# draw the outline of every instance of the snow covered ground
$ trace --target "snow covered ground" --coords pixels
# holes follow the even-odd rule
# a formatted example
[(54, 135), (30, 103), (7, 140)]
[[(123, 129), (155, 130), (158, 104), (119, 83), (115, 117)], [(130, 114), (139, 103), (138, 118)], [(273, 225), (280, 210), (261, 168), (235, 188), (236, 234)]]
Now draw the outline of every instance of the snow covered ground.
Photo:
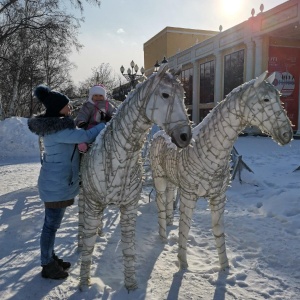
[(269, 138), (248, 136), (239, 138), (234, 146), (254, 173), (243, 170), (242, 175), (242, 185), (236, 178), (227, 192), (228, 199), (225, 218), (227, 249), (231, 268), (225, 272), (219, 272), (218, 258), (211, 229), (210, 214), (206, 201), (199, 198), (194, 215), (188, 243), (188, 253), (189, 269), (184, 272), (178, 270), (177, 256), (178, 224), (178, 214), (177, 210), (174, 225), (170, 227), (167, 244), (163, 244), (158, 236), (157, 214), (151, 185), (145, 185), (141, 197), (136, 230), (136, 265), (139, 288), (128, 294), (123, 285), (123, 268), (120, 241), (119, 212), (114, 208), (106, 209), (104, 224), (105, 236), (98, 238), (93, 257), (92, 278), (94, 285), (86, 292), (79, 292), (78, 285), (80, 256), (77, 250), (77, 206), (68, 207), (62, 226), (58, 232), (56, 244), (57, 253), (71, 262), (70, 275), (66, 280), (56, 281), (42, 278), (40, 274), (39, 240), (43, 219), (43, 205), (40, 201), (36, 185), (40, 166), (37, 138), (28, 131), (25, 118), (13, 118), (0, 121), (0, 299), (50, 299), (155, 300), (176, 300), (203, 299), (208, 300), (255, 299), (300, 300), (300, 171), (293, 172), (300, 164), (300, 140), (293, 140), (288, 146), (280, 147)]

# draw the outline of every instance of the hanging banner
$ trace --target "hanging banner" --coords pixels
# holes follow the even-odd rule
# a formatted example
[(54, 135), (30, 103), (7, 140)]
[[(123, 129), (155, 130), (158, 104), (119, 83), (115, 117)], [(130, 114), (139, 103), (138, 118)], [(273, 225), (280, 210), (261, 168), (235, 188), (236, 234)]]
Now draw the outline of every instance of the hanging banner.
[(282, 93), (281, 99), (291, 121), (294, 126), (292, 131), (297, 131), (298, 127), (298, 119), (299, 97), (299, 73), (300, 53), (300, 49), (295, 48), (279, 47), (269, 46), (269, 59), (268, 68), (269, 74), (275, 72), (275, 79), (273, 85)]

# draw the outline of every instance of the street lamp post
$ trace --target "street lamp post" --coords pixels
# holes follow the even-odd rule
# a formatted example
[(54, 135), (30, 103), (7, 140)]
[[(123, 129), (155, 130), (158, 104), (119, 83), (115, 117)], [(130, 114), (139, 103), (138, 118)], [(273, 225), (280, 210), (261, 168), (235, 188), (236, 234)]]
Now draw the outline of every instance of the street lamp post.
[(159, 62), (157, 61), (159, 60), (157, 60), (154, 66), (154, 72), (153, 70), (154, 73), (158, 72), (158, 70), (160, 66)]
[(153, 70), (154, 73), (158, 72), (158, 70), (160, 66), (162, 64), (168, 63), (168, 61), (164, 55), (163, 61), (162, 59), (161, 64), (157, 60), (154, 66), (154, 72)]
[(123, 65), (120, 68), (120, 70), (122, 74), (126, 79), (126, 80), (130, 82), (131, 86), (131, 87), (133, 90), (136, 84), (136, 80), (141, 77), (142, 77), (145, 71), (143, 67), (142, 66), (140, 70), (141, 74), (141, 75), (136, 73), (139, 71), (139, 68), (137, 64), (135, 64), (133, 60), (132, 60), (130, 64), (131, 69), (129, 68), (127, 69), (127, 73), (124, 73), (125, 69)]

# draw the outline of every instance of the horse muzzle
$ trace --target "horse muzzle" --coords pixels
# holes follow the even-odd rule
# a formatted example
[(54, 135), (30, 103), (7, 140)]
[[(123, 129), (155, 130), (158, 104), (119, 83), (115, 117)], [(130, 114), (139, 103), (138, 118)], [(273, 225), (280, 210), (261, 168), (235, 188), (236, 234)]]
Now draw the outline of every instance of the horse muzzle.
[(192, 138), (192, 131), (190, 126), (188, 125), (177, 125), (172, 131), (171, 136), (170, 134), (171, 140), (176, 146), (180, 148), (184, 148), (188, 146), (189, 145)]
[(279, 135), (281, 136), (277, 138), (278, 141), (282, 146), (287, 144), (292, 140), (293, 136), (293, 132), (292, 130), (288, 130), (286, 131)]

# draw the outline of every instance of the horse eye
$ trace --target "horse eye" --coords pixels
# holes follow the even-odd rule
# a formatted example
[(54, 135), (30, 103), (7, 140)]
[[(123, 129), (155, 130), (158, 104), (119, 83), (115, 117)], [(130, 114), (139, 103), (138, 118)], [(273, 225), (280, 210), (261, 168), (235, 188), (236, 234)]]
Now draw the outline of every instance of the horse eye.
[(269, 102), (269, 100), (270, 99), (266, 98), (265, 97), (264, 102)]
[(168, 98), (169, 96), (170, 95), (166, 93), (162, 93), (163, 98)]

